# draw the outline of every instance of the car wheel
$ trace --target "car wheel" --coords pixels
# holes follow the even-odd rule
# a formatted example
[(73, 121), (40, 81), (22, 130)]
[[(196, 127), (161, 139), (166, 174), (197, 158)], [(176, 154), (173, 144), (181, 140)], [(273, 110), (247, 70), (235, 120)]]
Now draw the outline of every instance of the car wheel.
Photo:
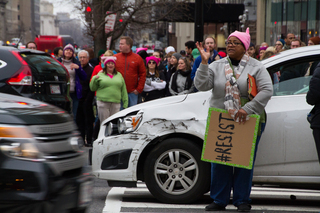
[(144, 172), (145, 182), (152, 195), (162, 202), (169, 203), (190, 203), (200, 198), (204, 193), (208, 191), (210, 184), (210, 164), (201, 161), (201, 148), (187, 139), (179, 138), (171, 138), (160, 143), (150, 152), (146, 159), (144, 167)]

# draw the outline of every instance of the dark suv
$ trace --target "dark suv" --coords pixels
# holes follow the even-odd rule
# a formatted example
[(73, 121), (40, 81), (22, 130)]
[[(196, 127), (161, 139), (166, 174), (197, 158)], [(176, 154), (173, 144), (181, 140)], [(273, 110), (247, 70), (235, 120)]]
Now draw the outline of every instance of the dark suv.
[(84, 166), (87, 159), (87, 154), (82, 148), (83, 142), (70, 115), (66, 112), (54, 106), (32, 99), (0, 93), (0, 212), (20, 213), (27, 212), (40, 212), (44, 213), (63, 212), (85, 212), (92, 199), (92, 178)]
[(0, 92), (32, 98), (57, 106), (69, 112), (71, 109), (70, 100), (68, 91), (69, 85), (69, 75), (66, 69), (56, 60), (46, 53), (39, 51), (27, 49), (19, 49), (12, 47), (4, 47), (0, 47)]

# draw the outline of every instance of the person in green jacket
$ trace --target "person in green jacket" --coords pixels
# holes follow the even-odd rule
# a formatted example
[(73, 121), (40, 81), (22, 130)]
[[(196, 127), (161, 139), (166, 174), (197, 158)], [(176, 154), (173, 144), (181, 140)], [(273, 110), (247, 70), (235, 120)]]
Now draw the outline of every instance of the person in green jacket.
[(124, 79), (121, 73), (118, 73), (115, 68), (116, 62), (116, 57), (108, 56), (107, 57), (103, 56), (101, 59), (105, 66), (98, 74), (93, 77), (90, 83), (90, 88), (92, 91), (96, 91), (97, 104), (98, 110), (98, 116), (101, 122), (108, 118), (110, 116), (120, 111), (121, 100), (124, 108), (128, 108), (128, 96)]

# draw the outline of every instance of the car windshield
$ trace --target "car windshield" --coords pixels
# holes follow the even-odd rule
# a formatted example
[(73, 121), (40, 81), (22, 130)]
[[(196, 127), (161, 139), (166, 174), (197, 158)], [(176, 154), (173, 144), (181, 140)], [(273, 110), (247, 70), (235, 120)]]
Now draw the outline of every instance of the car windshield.
[(62, 65), (58, 62), (49, 56), (40, 54), (28, 54), (22, 53), (21, 56), (25, 61), (29, 64), (30, 68), (37, 72), (45, 74), (46, 73), (51, 73), (66, 74), (66, 71)]

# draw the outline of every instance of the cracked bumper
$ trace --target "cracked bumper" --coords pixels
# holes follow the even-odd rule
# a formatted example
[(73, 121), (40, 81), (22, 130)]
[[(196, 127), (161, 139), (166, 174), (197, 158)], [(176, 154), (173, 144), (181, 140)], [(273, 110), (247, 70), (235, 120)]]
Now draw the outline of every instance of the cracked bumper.
[(92, 162), (93, 174), (98, 178), (109, 180), (118, 181), (137, 181), (137, 175), (136, 175), (138, 159), (146, 143), (146, 141), (142, 135), (137, 136), (136, 134), (132, 133), (129, 134), (113, 136), (101, 139), (97, 139), (94, 143), (92, 157)]

